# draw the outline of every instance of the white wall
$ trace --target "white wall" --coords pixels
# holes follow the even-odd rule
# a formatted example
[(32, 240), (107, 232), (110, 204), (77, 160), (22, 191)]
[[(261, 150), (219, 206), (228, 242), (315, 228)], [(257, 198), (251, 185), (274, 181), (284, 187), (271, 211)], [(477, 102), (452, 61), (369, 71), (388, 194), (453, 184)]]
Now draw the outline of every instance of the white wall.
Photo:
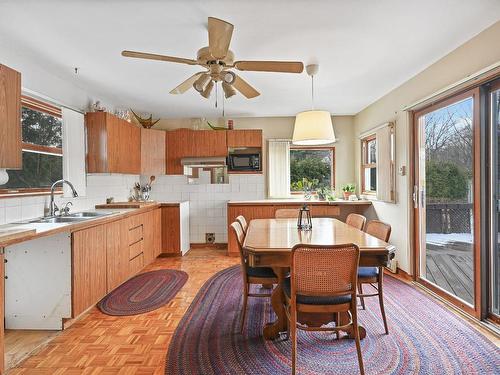
[[(452, 52), (360, 112), (354, 117), (355, 137), (380, 124), (390, 121), (394, 121), (396, 125), (396, 168), (409, 165), (410, 156), (409, 151), (410, 118), (408, 113), (402, 110), (406, 106), (499, 61), (500, 61), (500, 51), (498, 47), (500, 39), (500, 22), (498, 22)], [(409, 186), (409, 177), (410, 171), (404, 176), (398, 175), (396, 179), (396, 188), (397, 200), (396, 204), (374, 202), (373, 206), (377, 216), (382, 220), (391, 224), (392, 229), (391, 242), (398, 248), (396, 257), (400, 268), (411, 274), (411, 249), (410, 245), (411, 225), (410, 217), (413, 213), (411, 198), (411, 186)], [(354, 152), (356, 171), (356, 179), (359, 186), (360, 176), (360, 142), (356, 139)]]

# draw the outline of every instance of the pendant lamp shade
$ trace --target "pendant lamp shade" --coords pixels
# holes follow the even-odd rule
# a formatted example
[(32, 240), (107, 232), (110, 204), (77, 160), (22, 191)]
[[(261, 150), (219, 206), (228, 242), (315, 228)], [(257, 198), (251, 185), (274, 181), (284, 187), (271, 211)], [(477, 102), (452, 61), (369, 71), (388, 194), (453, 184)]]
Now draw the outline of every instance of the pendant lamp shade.
[(330, 113), (327, 111), (312, 110), (298, 113), (296, 116), (293, 135), (292, 143), (296, 145), (310, 146), (315, 145), (321, 145), (333, 143), (336, 140), (334, 132)]

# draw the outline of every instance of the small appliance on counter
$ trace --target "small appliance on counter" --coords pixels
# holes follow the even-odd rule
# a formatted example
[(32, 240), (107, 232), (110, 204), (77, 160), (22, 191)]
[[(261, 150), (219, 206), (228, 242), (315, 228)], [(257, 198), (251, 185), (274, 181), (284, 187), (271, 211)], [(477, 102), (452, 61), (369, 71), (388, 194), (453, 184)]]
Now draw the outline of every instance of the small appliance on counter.
[(229, 150), (229, 154), (227, 159), (228, 171), (246, 171), (253, 172), (251, 171), (259, 172), (262, 170), (261, 159), (261, 150), (254, 148), (235, 148)]

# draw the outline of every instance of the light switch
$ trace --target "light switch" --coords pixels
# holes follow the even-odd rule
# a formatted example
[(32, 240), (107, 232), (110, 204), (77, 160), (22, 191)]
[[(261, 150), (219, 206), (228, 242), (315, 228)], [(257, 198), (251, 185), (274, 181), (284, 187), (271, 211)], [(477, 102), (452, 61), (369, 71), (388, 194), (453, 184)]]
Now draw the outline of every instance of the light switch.
[(399, 169), (399, 171), (398, 172), (400, 176), (405, 176), (406, 172), (406, 166), (402, 165), (404, 166), (400, 166)]

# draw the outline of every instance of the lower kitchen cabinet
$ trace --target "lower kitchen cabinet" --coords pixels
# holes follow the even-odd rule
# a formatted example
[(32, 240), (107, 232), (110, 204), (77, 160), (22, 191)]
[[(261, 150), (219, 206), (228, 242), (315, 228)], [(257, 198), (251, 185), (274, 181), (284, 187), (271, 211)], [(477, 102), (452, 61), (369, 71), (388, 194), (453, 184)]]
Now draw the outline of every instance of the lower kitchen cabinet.
[(78, 231), (72, 233), (72, 262), (73, 266), (72, 279), (72, 316), (75, 317), (100, 300), (107, 292), (106, 246), (104, 225), (94, 227)]
[(0, 325), (0, 374), (4, 374), (5, 358), (5, 352), (4, 341), (5, 337), (4, 330), (4, 317), (5, 313), (4, 309), (5, 293), (4, 286), (5, 288), (5, 277), (4, 256), (3, 252), (0, 256), (0, 301), (3, 301), (0, 304), (0, 322), (3, 322)]
[(176, 255), (183, 255), (190, 249), (189, 234), (189, 202), (182, 202), (178, 204), (170, 206), (163, 206), (161, 209), (161, 232), (162, 240), (161, 245), (162, 249), (162, 253)]
[(128, 266), (129, 260), (128, 238), (128, 228), (126, 220), (119, 220), (104, 225), (106, 238), (107, 278), (107, 291), (108, 293), (117, 287), (128, 278), (129, 274)]

